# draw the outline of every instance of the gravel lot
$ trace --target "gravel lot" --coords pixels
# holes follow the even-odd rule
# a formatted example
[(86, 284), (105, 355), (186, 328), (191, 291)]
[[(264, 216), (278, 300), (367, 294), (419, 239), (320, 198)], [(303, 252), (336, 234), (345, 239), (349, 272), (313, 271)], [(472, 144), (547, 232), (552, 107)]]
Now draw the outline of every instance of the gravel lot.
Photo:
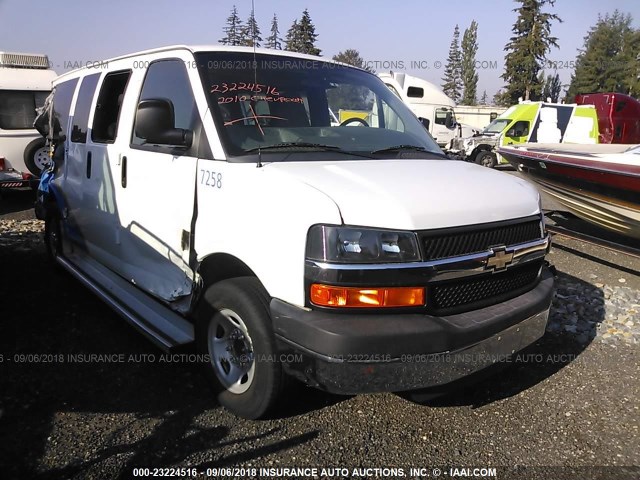
[[(47, 263), (41, 237), (42, 223), (32, 219), (30, 192), (10, 192), (0, 202), (0, 478), (130, 478), (132, 467), (197, 467), (199, 471), (225, 466), (350, 468), (402, 468), (408, 478), (410, 467), (423, 468), (420, 478), (435, 478), (433, 467), (448, 468), (441, 474), (458, 479), (448, 467), (500, 467), (497, 478), (577, 478), (640, 479), (640, 261), (579, 242), (556, 238), (549, 260), (558, 268), (557, 292), (547, 334), (497, 375), (442, 398), (424, 399), (388, 394), (338, 397), (294, 384), (274, 419), (256, 422), (241, 420), (218, 407), (196, 365), (163, 355), (71, 277), (57, 272)], [(373, 479), (379, 471), (365, 470), (362, 476)]]

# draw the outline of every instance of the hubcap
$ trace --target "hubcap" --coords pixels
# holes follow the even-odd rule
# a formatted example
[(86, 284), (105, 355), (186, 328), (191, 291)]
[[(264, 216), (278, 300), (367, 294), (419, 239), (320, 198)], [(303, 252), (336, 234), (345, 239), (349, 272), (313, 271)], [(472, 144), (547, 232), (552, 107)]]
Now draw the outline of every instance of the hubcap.
[(208, 335), (208, 344), (211, 363), (218, 378), (224, 387), (233, 394), (242, 394), (250, 388), (255, 374), (255, 366), (252, 342), (246, 326), (238, 314), (228, 309), (223, 309), (210, 321)]
[(35, 151), (34, 158), (34, 164), (40, 171), (44, 171), (51, 164), (51, 160), (49, 156), (47, 147), (43, 147)]

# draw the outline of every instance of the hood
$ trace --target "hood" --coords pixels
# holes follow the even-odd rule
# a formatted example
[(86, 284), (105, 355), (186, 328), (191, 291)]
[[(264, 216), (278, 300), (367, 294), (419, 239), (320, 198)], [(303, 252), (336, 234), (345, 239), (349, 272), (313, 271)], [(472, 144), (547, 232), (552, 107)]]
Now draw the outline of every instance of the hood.
[(535, 187), (526, 181), (508, 174), (466, 162), (450, 160), (397, 160), (393, 159), (331, 162), (291, 162), (273, 163), (264, 167), (269, 175), (286, 175), (326, 194), (338, 205), (344, 223), (351, 225), (414, 230), (440, 228), (483, 223), (524, 217), (539, 213), (538, 199), (539, 195)]

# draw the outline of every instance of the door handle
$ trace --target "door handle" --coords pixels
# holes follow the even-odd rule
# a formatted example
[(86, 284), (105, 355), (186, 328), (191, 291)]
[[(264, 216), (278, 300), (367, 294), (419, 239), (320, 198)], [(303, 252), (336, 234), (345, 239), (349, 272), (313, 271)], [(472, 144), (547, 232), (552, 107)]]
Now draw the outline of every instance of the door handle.
[(86, 174), (87, 179), (91, 178), (92, 160), (92, 154), (90, 150), (89, 152), (87, 152)]
[(127, 186), (127, 157), (123, 155), (121, 165), (121, 184), (122, 188), (126, 188)]

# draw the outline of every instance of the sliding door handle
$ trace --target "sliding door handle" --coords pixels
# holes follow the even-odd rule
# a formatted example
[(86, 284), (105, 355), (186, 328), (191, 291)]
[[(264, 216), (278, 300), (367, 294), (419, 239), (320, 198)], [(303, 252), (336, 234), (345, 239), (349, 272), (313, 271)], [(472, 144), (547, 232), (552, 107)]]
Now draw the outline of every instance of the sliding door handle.
[(123, 155), (121, 163), (121, 184), (122, 188), (126, 188), (127, 186), (127, 157)]

